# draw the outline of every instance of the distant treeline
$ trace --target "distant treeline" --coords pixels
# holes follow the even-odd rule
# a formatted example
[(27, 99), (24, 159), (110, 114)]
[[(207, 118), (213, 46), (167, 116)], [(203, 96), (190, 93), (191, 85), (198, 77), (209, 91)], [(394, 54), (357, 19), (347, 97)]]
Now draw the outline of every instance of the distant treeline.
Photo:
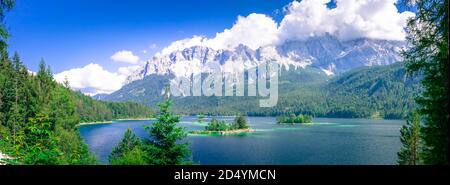
[(79, 92), (72, 92), (75, 99), (76, 103), (77, 112), (80, 117), (80, 122), (87, 122), (104, 121), (117, 119), (138, 118), (146, 118), (153, 117), (154, 115), (153, 111), (148, 107), (144, 105), (132, 102), (107, 102), (95, 100), (90, 97), (83, 94)]

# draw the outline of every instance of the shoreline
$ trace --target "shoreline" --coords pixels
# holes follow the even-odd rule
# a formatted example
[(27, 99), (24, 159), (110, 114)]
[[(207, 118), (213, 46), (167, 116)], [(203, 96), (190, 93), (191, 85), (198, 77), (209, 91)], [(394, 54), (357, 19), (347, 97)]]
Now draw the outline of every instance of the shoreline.
[(247, 129), (239, 129), (223, 131), (210, 131), (202, 130), (190, 131), (189, 134), (200, 135), (218, 135), (222, 136), (227, 135), (232, 135), (246, 133), (250, 133), (256, 131), (250, 128), (245, 128)]
[[(404, 119), (400, 118), (372, 118), (368, 117), (366, 118), (362, 118), (344, 117), (313, 117), (313, 119), (350, 119), (367, 120), (393, 120), (404, 121)], [(216, 117), (236, 117), (234, 116), (225, 115), (221, 115), (211, 116), (205, 115), (205, 118)], [(269, 117), (273, 117), (275, 118), (279, 116), (267, 116), (261, 115), (263, 116), (255, 116), (245, 115), (248, 117), (262, 117), (260, 118)], [(181, 115), (184, 117), (196, 117), (199, 115)]]
[(313, 122), (309, 122), (307, 123), (277, 123), (275, 124), (282, 125), (312, 125), (315, 123)]
[(95, 122), (83, 122), (76, 125), (77, 126), (89, 125), (104, 124), (110, 124), (114, 122), (112, 121), (97, 121)]
[(128, 118), (126, 119), (116, 119), (108, 121), (102, 121), (86, 122), (82, 122), (77, 124), (76, 126), (90, 125), (103, 124), (111, 124), (115, 121), (135, 121), (156, 120), (156, 118)]
[(132, 121), (141, 121), (152, 120), (156, 120), (156, 118), (127, 118), (123, 119), (115, 119), (112, 121), (129, 121), (127, 120)]

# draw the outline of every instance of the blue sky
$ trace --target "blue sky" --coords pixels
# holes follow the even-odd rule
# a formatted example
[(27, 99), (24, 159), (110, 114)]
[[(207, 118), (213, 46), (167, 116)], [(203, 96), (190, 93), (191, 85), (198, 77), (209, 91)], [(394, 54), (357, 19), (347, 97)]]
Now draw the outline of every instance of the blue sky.
[[(275, 19), (280, 19), (283, 6), (288, 4), (289, 0), (229, 0), (225, 1), (199, 0), (178, 0), (164, 1), (132, 0), (128, 1), (118, 0), (69, 0), (65, 1), (57, 0), (17, 0), (17, 4), (7, 16), (6, 23), (12, 36), (9, 41), (9, 48), (10, 52), (18, 51), (24, 62), (31, 70), (35, 71), (41, 58), (45, 59), (55, 73), (77, 67), (81, 67), (92, 62), (102, 65), (105, 69), (113, 71), (124, 64), (112, 62), (110, 58), (117, 50), (129, 50), (142, 59), (150, 58), (152, 54), (173, 41), (197, 35), (212, 36), (217, 32), (232, 26), (238, 15), (245, 16), (254, 12), (270, 15)], [(147, 54), (141, 51), (148, 50)]]
[(38, 0), (17, 0), (16, 6), (7, 15), (5, 22), (10, 34), (9, 47), (10, 53), (17, 51), (28, 68), (35, 72), (42, 57), (52, 69), (58, 82), (67, 77), (72, 88), (89, 94), (110, 93), (120, 88), (130, 74), (157, 52), (166, 53), (195, 45), (207, 46), (213, 49), (231, 49), (239, 44), (244, 44), (253, 49), (269, 45), (276, 45), (288, 40), (299, 40), (318, 35), (329, 33), (342, 40), (346, 40), (364, 37), (376, 39), (395, 40), (403, 40), (405, 36), (404, 29), (407, 18), (413, 16), (413, 12), (404, 12), (404, 8), (395, 5), (396, 0), (373, 0), (369, 1), (353, 0), (304, 0), (300, 2), (288, 0), (173, 0), (169, 1), (143, 0)]

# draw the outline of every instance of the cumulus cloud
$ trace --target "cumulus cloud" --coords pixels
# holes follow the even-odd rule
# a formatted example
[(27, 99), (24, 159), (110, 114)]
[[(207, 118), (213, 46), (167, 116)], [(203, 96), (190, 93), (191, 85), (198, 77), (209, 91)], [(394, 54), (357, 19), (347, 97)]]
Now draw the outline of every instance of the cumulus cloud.
[(195, 46), (205, 46), (205, 44), (208, 39), (204, 37), (195, 35), (191, 38), (188, 38), (172, 42), (172, 43), (161, 51), (161, 55), (162, 53), (164, 55), (169, 54), (174, 51), (181, 50), (185, 48), (187, 48)]
[(111, 56), (111, 60), (118, 62), (121, 62), (133, 64), (137, 64), (139, 61), (139, 57), (134, 55), (133, 52), (125, 50), (124, 50), (116, 52), (114, 55)]
[(329, 9), (326, 5), (330, 0), (304, 0), (300, 2), (295, 1), (290, 4), (287, 9), (287, 13), (280, 24), (279, 31), (280, 41), (291, 40), (302, 40), (312, 36), (319, 36), (325, 33), (329, 33), (335, 36), (341, 40), (349, 40), (359, 38), (366, 38), (388, 40), (404, 40), (406, 34), (404, 30), (408, 19), (415, 14), (407, 11), (399, 13), (395, 5), (397, 0), (372, 0), (368, 1), (358, 0), (337, 0), (335, 8)]
[(222, 32), (216, 34), (215, 38), (208, 40), (207, 45), (215, 49), (220, 49), (233, 48), (239, 45), (239, 44), (243, 44), (253, 49), (256, 49), (262, 46), (274, 43), (277, 39), (278, 30), (277, 29), (278, 25), (273, 19), (263, 14), (252, 13), (246, 17), (239, 16), (236, 22), (231, 29), (226, 29)]
[(120, 67), (118, 70), (118, 72), (120, 75), (129, 76), (138, 70), (141, 69), (141, 66), (137, 65), (132, 65), (134, 66)]
[(127, 76), (123, 74), (109, 72), (99, 65), (94, 63), (91, 63), (81, 68), (76, 68), (65, 71), (54, 75), (55, 80), (60, 83), (64, 82), (66, 78), (69, 82), (70, 87), (75, 90), (79, 90), (89, 95), (93, 95), (101, 93), (111, 93), (121, 88)]
[(239, 45), (239, 44), (243, 44), (253, 49), (256, 49), (262, 46), (271, 44), (276, 42), (278, 38), (278, 24), (271, 18), (263, 14), (252, 13), (246, 17), (239, 16), (236, 21), (234, 25), (230, 29), (226, 29), (222, 32), (216, 33), (215, 37), (210, 39), (202, 36), (192, 36), (194, 37), (173, 42), (167, 47), (162, 50), (161, 54), (167, 54), (174, 51), (194, 46), (206, 46), (215, 49), (230, 49), (235, 47)]
[(320, 36), (326, 33), (336, 36), (339, 39), (344, 41), (359, 38), (366, 38), (386, 40), (405, 40), (405, 28), (408, 19), (415, 14), (407, 11), (399, 13), (395, 5), (397, 0), (336, 0), (336, 7), (332, 8), (328, 8), (326, 4), (331, 0), (303, 0), (300, 2), (294, 1), (285, 7), (286, 14), (279, 25), (270, 17), (263, 14), (252, 13), (246, 17), (239, 16), (235, 24), (230, 28), (218, 33), (213, 38), (208, 38), (201, 36), (195, 36), (173, 42), (167, 47), (162, 50), (160, 54), (168, 54), (174, 51), (183, 49), (194, 46), (206, 46), (215, 49), (230, 49), (235, 47), (240, 44), (244, 44), (253, 49), (256, 49), (262, 46), (280, 44), (288, 40), (303, 40), (313, 36)]

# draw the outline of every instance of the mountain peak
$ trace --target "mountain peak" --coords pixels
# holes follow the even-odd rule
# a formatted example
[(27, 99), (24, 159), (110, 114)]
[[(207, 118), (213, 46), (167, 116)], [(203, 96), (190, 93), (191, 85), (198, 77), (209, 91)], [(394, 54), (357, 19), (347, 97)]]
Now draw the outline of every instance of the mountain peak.
[(364, 38), (356, 39), (344, 42), (329, 34), (324, 34), (323, 36), (310, 38), (302, 41), (298, 40), (288, 41), (282, 44), (275, 46), (266, 46), (254, 50), (244, 44), (240, 44), (233, 49), (215, 50), (205, 46), (195, 46), (175, 51), (167, 55), (157, 54), (153, 58), (146, 62), (145, 66), (134, 74), (128, 77), (127, 83), (141, 79), (152, 74), (161, 75), (173, 74), (175, 76), (187, 76), (207, 71), (210, 65), (220, 65), (222, 70), (229, 72), (237, 68), (249, 68), (257, 66), (260, 63), (266, 61), (276, 61), (287, 69), (291, 66), (295, 68), (308, 66), (309, 65), (321, 69), (329, 75), (338, 74), (357, 67), (366, 66), (391, 64), (401, 59), (399, 52), (405, 45), (403, 42), (396, 41), (376, 40)]

